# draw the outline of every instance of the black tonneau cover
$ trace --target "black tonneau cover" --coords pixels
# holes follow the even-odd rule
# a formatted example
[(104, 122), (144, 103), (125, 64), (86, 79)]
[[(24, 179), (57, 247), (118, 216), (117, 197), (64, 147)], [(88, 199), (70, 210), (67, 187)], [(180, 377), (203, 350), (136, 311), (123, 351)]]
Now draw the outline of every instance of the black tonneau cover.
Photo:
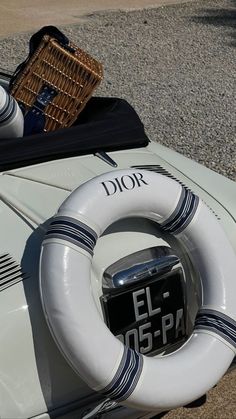
[(88, 103), (84, 111), (80, 114), (77, 125), (69, 128), (63, 129), (48, 133), (34, 135), (22, 138), (0, 139), (0, 170), (3, 171), (57, 159), (86, 154), (90, 154), (102, 151), (112, 151), (146, 146), (149, 141), (144, 131), (143, 125), (133, 108), (124, 100), (116, 98), (104, 98), (94, 97)]

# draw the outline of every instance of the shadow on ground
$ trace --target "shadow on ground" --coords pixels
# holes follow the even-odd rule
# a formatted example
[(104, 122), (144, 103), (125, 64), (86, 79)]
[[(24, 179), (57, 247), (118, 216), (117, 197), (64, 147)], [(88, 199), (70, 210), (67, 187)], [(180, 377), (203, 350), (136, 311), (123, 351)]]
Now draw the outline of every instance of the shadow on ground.
[(216, 5), (212, 8), (202, 9), (201, 15), (192, 17), (192, 19), (195, 23), (199, 23), (208, 25), (212, 25), (218, 27), (230, 28), (228, 35), (232, 39), (229, 45), (236, 47), (236, 0), (230, 0), (224, 4), (228, 7), (219, 7), (219, 2), (216, 2)]

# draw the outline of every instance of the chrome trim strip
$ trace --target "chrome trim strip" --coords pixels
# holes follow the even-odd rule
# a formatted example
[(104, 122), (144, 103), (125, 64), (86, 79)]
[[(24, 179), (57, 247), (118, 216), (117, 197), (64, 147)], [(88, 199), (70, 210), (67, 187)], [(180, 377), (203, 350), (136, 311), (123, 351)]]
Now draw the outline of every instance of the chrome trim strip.
[(147, 262), (135, 265), (125, 270), (119, 272), (114, 275), (112, 279), (114, 288), (117, 288), (132, 284), (143, 279), (147, 279), (157, 274), (161, 275), (171, 270), (175, 266), (179, 263), (179, 257), (172, 255), (174, 256), (169, 256), (158, 258), (154, 260)]
[(98, 152), (97, 153), (96, 151), (95, 156), (99, 158), (103, 161), (109, 165), (113, 167), (118, 167), (118, 165), (106, 152), (102, 151)]
[(129, 286), (145, 279), (147, 280), (151, 278), (155, 275), (161, 276), (165, 273), (169, 272), (181, 262), (176, 255), (174, 255), (170, 248), (163, 246), (141, 250), (121, 259), (106, 269), (103, 278), (103, 293), (119, 291), (122, 287)]

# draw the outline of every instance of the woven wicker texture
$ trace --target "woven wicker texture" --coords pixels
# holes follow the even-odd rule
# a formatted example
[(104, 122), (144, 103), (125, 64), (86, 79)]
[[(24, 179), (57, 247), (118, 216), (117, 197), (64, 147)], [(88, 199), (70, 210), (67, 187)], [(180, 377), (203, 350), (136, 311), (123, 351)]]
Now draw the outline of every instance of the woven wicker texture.
[(46, 131), (52, 131), (61, 128), (70, 126), (73, 124), (91, 96), (94, 90), (99, 84), (103, 76), (103, 72), (102, 65), (88, 54), (73, 44), (69, 45), (71, 51), (59, 45), (58, 41), (47, 35), (45, 35), (36, 51), (32, 56), (24, 69), (20, 74), (15, 82), (11, 92), (15, 99), (25, 105), (26, 110), (32, 107), (36, 100), (41, 90), (46, 86), (53, 88), (57, 93), (52, 102), (47, 105), (45, 109), (46, 123), (44, 129)]

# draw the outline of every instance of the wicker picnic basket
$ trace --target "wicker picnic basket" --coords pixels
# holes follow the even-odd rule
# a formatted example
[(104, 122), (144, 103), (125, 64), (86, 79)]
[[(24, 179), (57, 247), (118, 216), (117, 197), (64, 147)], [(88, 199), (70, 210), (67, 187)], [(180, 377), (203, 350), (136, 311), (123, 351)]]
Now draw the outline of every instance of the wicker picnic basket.
[(33, 109), (35, 116), (43, 112), (45, 118), (44, 131), (52, 131), (57, 129), (71, 126), (73, 124), (91, 96), (94, 90), (99, 84), (103, 76), (103, 72), (102, 65), (88, 54), (69, 41), (68, 45), (61, 45), (59, 41), (52, 36), (46, 34), (42, 38), (38, 46), (22, 70), (17, 76), (11, 88), (11, 93), (15, 98), (24, 108), (26, 112)]

